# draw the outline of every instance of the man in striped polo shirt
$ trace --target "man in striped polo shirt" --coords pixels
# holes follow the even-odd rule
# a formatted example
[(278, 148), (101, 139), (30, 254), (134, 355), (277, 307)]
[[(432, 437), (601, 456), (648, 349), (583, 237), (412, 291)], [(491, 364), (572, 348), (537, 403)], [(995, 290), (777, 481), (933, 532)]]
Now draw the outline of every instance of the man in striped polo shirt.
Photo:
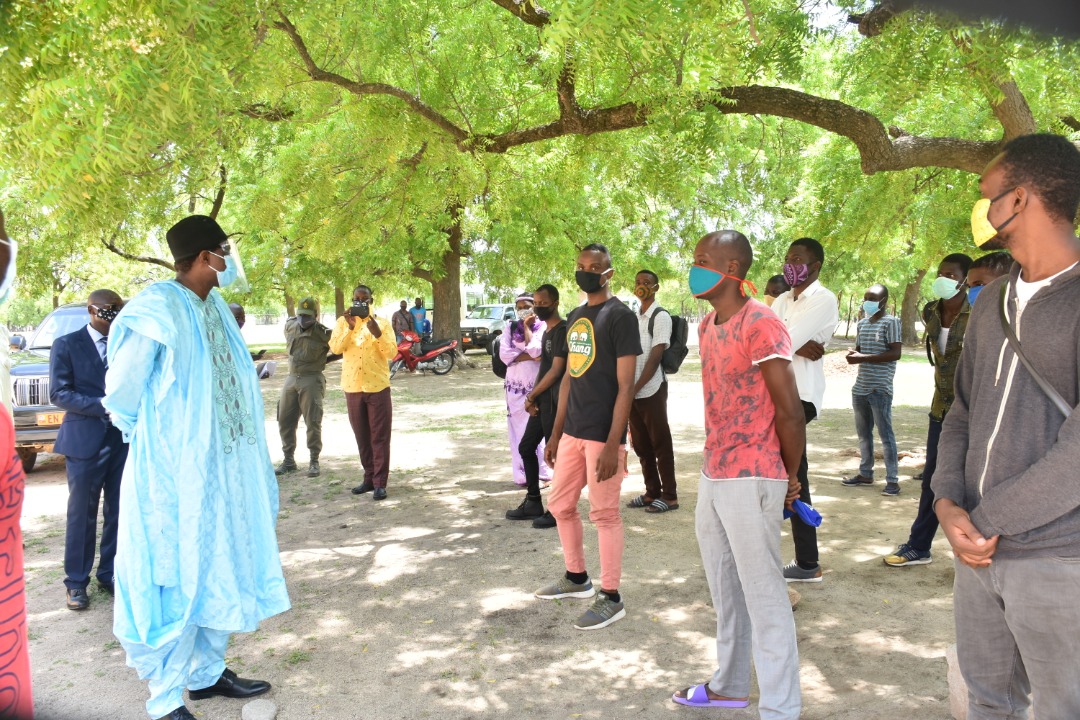
[(849, 364), (858, 365), (858, 375), (852, 391), (852, 399), (857, 432), (859, 437), (861, 462), (858, 475), (842, 481), (847, 487), (873, 483), (874, 462), (873, 431), (876, 424), (883, 449), (886, 471), (886, 485), (881, 494), (891, 496), (899, 495), (897, 451), (891, 416), (894, 377), (896, 365), (901, 356), (901, 331), (899, 318), (887, 314), (888, 289), (879, 284), (870, 287), (864, 295), (863, 309), (866, 317), (858, 322), (856, 348), (848, 353), (846, 359)]

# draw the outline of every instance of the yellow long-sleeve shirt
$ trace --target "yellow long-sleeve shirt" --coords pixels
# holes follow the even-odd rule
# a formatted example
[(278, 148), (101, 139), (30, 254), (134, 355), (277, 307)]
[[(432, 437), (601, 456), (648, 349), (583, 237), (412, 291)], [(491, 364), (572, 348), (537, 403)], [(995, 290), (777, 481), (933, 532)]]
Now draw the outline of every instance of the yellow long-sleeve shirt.
[(331, 353), (344, 355), (341, 380), (342, 389), (346, 392), (358, 392), (373, 393), (382, 391), (390, 386), (389, 361), (398, 353), (395, 336), (389, 321), (376, 316), (375, 320), (382, 335), (376, 339), (366, 325), (368, 321), (356, 317), (355, 328), (350, 328), (345, 317), (338, 319), (329, 341)]

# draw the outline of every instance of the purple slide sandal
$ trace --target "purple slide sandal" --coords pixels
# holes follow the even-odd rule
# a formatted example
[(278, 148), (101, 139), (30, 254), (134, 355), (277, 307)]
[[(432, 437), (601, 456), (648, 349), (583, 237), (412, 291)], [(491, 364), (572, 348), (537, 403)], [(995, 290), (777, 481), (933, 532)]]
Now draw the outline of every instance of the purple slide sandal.
[(709, 698), (705, 684), (690, 687), (686, 698), (680, 698), (673, 694), (672, 700), (678, 704), (690, 707), (713, 708), (744, 708), (749, 706), (749, 700), (713, 700)]

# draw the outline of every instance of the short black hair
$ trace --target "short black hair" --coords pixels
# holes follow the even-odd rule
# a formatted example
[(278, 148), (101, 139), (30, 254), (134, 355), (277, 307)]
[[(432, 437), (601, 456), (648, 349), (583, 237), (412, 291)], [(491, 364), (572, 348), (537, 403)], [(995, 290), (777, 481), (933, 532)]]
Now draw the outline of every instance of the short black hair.
[(808, 237), (801, 237), (792, 242), (790, 246), (798, 246), (807, 249), (810, 253), (819, 263), (824, 264), (825, 252), (821, 243), (815, 239)]
[(358, 284), (353, 291), (354, 296), (357, 291), (366, 290), (369, 296), (373, 296), (371, 289), (366, 285), (362, 284)]
[(944, 257), (939, 264), (954, 264), (960, 266), (965, 276), (967, 274), (972, 264), (973, 260), (970, 256), (962, 253), (953, 253)]
[(997, 276), (1004, 275), (1010, 271), (1014, 263), (1013, 257), (1007, 252), (1000, 251), (984, 255), (973, 261), (971, 268), (981, 268), (987, 269)]
[(1053, 218), (1073, 224), (1080, 206), (1080, 149), (1067, 139), (1059, 135), (1042, 133), (1020, 136), (1008, 142), (1001, 153), (1001, 163), (1005, 171), (1006, 185), (1010, 187), (1027, 186), (1040, 198), (1047, 211)]
[(651, 276), (653, 280), (654, 284), (659, 285), (659, 279), (656, 273), (655, 273), (650, 270), (646, 269), (638, 270), (635, 275), (645, 274)]
[(610, 255), (608, 249), (605, 245), (598, 243), (591, 243), (581, 248), (580, 252), (599, 252), (605, 255)]
[(753, 251), (750, 242), (741, 232), (728, 229), (706, 234), (699, 242), (706, 241), (712, 244), (728, 248), (729, 257), (739, 263), (739, 278), (742, 279), (746, 277), (749, 270), (753, 263)]
[(180, 260), (174, 261), (174, 270), (179, 273), (186, 273), (191, 271), (198, 256), (196, 256)]
[(543, 284), (538, 286), (534, 292), (544, 292), (555, 302), (559, 302), (559, 291), (553, 284)]
[(887, 286), (880, 283), (876, 283), (870, 286), (866, 291), (872, 291), (876, 288), (881, 288), (883, 291), (882, 304), (883, 308), (888, 302), (889, 294), (889, 290)]
[(766, 284), (777, 282), (787, 284), (785, 277), (781, 274), (777, 274), (767, 279)]

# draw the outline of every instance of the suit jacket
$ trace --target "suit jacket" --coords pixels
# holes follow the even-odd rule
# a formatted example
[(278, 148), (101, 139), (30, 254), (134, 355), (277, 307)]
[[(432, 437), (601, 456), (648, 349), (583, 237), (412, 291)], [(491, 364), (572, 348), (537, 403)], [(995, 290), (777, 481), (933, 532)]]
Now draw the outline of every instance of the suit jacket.
[(77, 459), (86, 459), (96, 456), (102, 449), (109, 424), (108, 415), (101, 401), (105, 394), (105, 382), (106, 368), (86, 327), (55, 339), (50, 358), (50, 401), (66, 412), (57, 436), (54, 448), (55, 452)]

